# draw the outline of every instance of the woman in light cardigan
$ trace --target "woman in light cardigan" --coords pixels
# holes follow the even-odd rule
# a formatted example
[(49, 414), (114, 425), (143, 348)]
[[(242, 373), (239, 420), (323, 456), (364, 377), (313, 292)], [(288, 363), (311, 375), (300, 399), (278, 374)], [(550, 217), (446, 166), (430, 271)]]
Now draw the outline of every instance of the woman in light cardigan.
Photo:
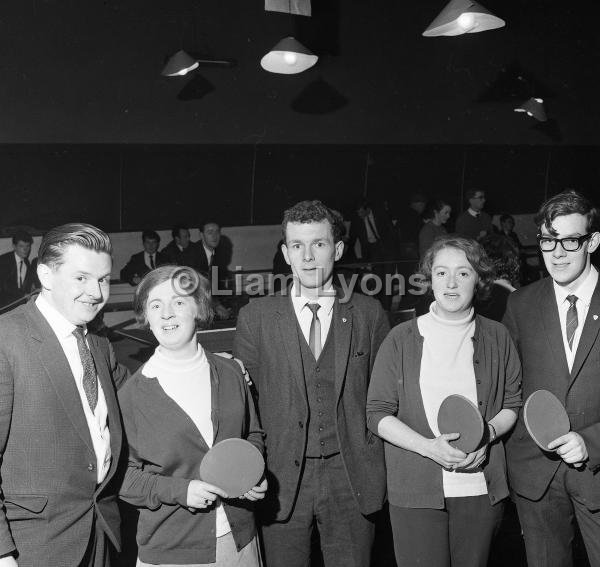
[[(424, 257), (421, 272), (430, 283), (435, 300), (427, 314), (393, 328), (377, 354), (368, 394), (367, 410), (368, 428), (385, 440), (385, 449), (391, 519), (397, 563), (405, 567), (419, 565), (469, 567), (486, 566), (492, 538), (502, 519), (503, 501), (508, 495), (505, 459), (502, 437), (513, 427), (521, 401), (521, 370), (517, 352), (505, 328), (500, 324), (474, 314), (472, 305), (475, 294), (484, 292), (492, 278), (492, 269), (481, 246), (473, 240), (448, 236), (436, 241)], [(486, 423), (484, 439), (477, 450), (467, 455), (452, 445), (458, 434), (440, 434), (437, 425), (437, 415), (441, 402), (450, 394), (461, 394), (477, 405)]]
[(197, 325), (207, 326), (212, 318), (208, 281), (189, 267), (163, 266), (148, 273), (135, 290), (134, 310), (139, 321), (148, 325), (159, 343), (155, 353), (121, 388), (119, 396), (129, 448), (128, 466), (120, 494), (121, 498), (140, 509), (137, 533), (139, 567), (154, 565), (174, 565), (226, 567), (235, 566), (258, 567), (260, 563), (252, 503), (264, 497), (266, 480), (239, 498), (230, 498), (222, 489), (199, 480), (199, 465), (212, 444), (228, 438), (245, 438), (263, 452), (263, 435), (246, 382), (237, 363), (204, 351), (196, 339)]

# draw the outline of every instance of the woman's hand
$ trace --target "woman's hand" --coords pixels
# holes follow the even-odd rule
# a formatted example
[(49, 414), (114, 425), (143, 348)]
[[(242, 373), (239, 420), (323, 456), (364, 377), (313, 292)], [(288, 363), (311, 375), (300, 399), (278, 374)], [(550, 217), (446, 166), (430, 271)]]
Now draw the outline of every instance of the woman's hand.
[(186, 503), (189, 508), (194, 509), (204, 509), (212, 506), (218, 497), (227, 498), (227, 494), (221, 489), (208, 483), (198, 480), (192, 480), (188, 486)]
[(439, 464), (443, 467), (449, 470), (454, 468), (457, 464), (465, 460), (467, 456), (464, 452), (452, 446), (449, 442), (458, 439), (461, 435), (458, 433), (451, 433), (449, 434), (442, 434), (436, 438), (427, 440), (427, 451), (425, 455)]
[(250, 501), (257, 501), (263, 499), (267, 490), (268, 486), (267, 480), (265, 477), (260, 484), (254, 487), (244, 494), (245, 495), (240, 496), (240, 499), (246, 499)]
[(454, 467), (455, 470), (472, 470), (480, 466), (485, 460), (487, 456), (487, 450), (489, 446), (488, 444), (485, 444), (476, 451), (469, 453), (465, 459)]

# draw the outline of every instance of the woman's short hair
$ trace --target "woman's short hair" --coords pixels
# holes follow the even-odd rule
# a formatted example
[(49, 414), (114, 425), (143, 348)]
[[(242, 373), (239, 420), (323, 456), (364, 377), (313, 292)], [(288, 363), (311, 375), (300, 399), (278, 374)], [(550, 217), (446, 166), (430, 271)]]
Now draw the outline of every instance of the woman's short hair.
[(435, 212), (441, 212), (445, 206), (451, 207), (446, 201), (440, 199), (428, 202), (426, 206), (422, 215), (422, 219), (426, 220), (435, 219)]
[(102, 230), (92, 225), (81, 223), (69, 223), (51, 229), (43, 236), (38, 253), (38, 263), (47, 265), (51, 267), (56, 267), (63, 263), (63, 255), (68, 247), (74, 245), (100, 253), (106, 253), (112, 256), (112, 245), (109, 236)]
[(520, 271), (520, 261), (519, 250), (512, 240), (503, 234), (489, 234), (480, 241), (494, 269), (495, 277), (509, 280), (513, 286), (519, 285)]
[(188, 266), (163, 265), (147, 273), (142, 279), (134, 291), (133, 308), (137, 321), (142, 325), (147, 326), (146, 310), (148, 299), (152, 290), (157, 286), (171, 280), (174, 293), (179, 295), (192, 297), (197, 307), (197, 314), (196, 321), (199, 329), (204, 329), (210, 326), (214, 317), (209, 280)]
[(445, 235), (436, 239), (426, 253), (420, 265), (420, 273), (430, 285), (431, 290), (432, 269), (436, 254), (445, 248), (453, 248), (464, 252), (469, 263), (477, 274), (478, 278), (476, 297), (477, 300), (485, 299), (489, 294), (494, 277), (493, 267), (483, 247), (475, 240), (454, 235)]

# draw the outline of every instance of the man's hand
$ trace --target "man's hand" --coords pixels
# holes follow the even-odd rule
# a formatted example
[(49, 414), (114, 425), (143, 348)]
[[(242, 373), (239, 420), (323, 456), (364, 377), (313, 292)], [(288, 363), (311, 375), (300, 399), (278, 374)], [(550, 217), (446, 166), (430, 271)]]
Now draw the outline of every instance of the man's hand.
[(214, 304), (214, 309), (216, 317), (221, 320), (225, 320), (230, 318), (232, 312), (230, 308), (227, 308), (222, 305), (218, 303)]
[(265, 477), (262, 482), (257, 486), (254, 487), (239, 498), (242, 499), (246, 499), (252, 501), (257, 501), (263, 499), (267, 490), (268, 486), (267, 480)]
[(567, 463), (577, 467), (581, 466), (588, 458), (588, 453), (583, 438), (578, 433), (571, 431), (548, 444), (548, 450), (556, 450), (556, 453)]

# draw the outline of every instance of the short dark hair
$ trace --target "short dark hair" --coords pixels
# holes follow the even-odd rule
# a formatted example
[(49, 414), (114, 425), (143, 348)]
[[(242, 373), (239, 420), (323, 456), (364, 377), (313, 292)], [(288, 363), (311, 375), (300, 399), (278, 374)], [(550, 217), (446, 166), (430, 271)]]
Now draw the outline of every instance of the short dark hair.
[(543, 203), (535, 217), (534, 221), (539, 230), (543, 224), (551, 235), (556, 236), (557, 232), (553, 229), (552, 224), (555, 218), (572, 214), (581, 214), (587, 218), (587, 225), (586, 230), (589, 232), (596, 231), (598, 224), (598, 211), (587, 198), (580, 193), (574, 190), (566, 190), (552, 197)]
[(480, 300), (486, 298), (489, 294), (494, 277), (494, 272), (493, 267), (484, 249), (476, 240), (452, 235), (445, 235), (436, 239), (426, 253), (420, 265), (420, 273), (424, 276), (426, 281), (431, 285), (433, 263), (437, 253), (446, 248), (453, 248), (464, 252), (469, 263), (473, 268), (477, 274), (479, 279), (477, 286), (476, 299)]
[(211, 224), (215, 224), (219, 229), (221, 228), (221, 224), (216, 220), (212, 218), (208, 218), (208, 219), (203, 220), (199, 227), (200, 232), (204, 232), (206, 225)]
[(174, 226), (171, 232), (172, 236), (173, 239), (181, 237), (180, 236), (180, 232), (183, 230), (189, 230), (188, 226), (182, 225), (178, 225)]
[(144, 230), (142, 233), (142, 241), (148, 240), (152, 240), (160, 242), (160, 237), (156, 231), (152, 230)]
[(485, 191), (480, 189), (468, 189), (465, 194), (465, 197), (467, 201), (473, 198), (476, 194), (480, 192), (485, 194)]
[(499, 221), (501, 224), (508, 220), (512, 220), (514, 222), (515, 218), (511, 215), (506, 213), (504, 214), (503, 214), (499, 217)]
[(47, 265), (52, 267), (56, 267), (62, 263), (65, 250), (70, 246), (79, 246), (85, 249), (101, 253), (112, 255), (112, 245), (109, 236), (102, 230), (92, 225), (81, 223), (69, 223), (51, 229), (43, 236), (38, 253), (38, 263)]
[(163, 265), (149, 272), (144, 276), (134, 291), (133, 307), (137, 322), (147, 327), (146, 306), (150, 292), (157, 286), (167, 281), (172, 281), (174, 291), (183, 295), (191, 296), (194, 300), (198, 309), (196, 321), (198, 328), (206, 328), (210, 326), (214, 317), (211, 298), (210, 285), (207, 279), (191, 267), (171, 265)]
[(341, 214), (327, 207), (320, 200), (306, 200), (298, 203), (284, 212), (282, 224), (282, 232), (285, 243), (286, 239), (286, 228), (288, 223), (315, 223), (325, 221), (330, 222), (334, 242), (336, 243), (342, 240), (345, 233), (345, 227)]
[(424, 220), (433, 219), (435, 215), (434, 214), (435, 212), (439, 212), (446, 206), (451, 207), (445, 200), (438, 199), (433, 201), (428, 202), (423, 212), (422, 217)]
[(15, 232), (15, 233), (12, 237), (12, 242), (15, 246), (18, 242), (23, 242), (31, 244), (33, 243), (33, 238), (27, 231), (23, 230), (19, 230)]

